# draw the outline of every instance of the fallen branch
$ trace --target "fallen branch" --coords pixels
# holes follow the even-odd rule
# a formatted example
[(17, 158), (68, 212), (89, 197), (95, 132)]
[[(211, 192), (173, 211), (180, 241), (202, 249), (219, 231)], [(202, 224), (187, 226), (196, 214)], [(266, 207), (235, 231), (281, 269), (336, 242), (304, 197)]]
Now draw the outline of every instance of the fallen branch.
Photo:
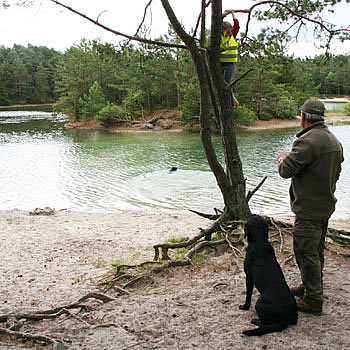
[(189, 211), (194, 213), (200, 216), (210, 220), (215, 220), (219, 218), (221, 214), (207, 214), (203, 213), (193, 210), (189, 209)]
[(134, 348), (134, 347), (145, 343), (148, 341), (140, 341), (140, 342), (132, 344), (128, 346), (122, 348), (119, 350), (126, 350)]
[(151, 119), (147, 121), (145, 120), (142, 121), (138, 120), (133, 120), (128, 122), (131, 122), (133, 124), (150, 124), (154, 125), (156, 124), (158, 120), (165, 119), (161, 116), (156, 116)]
[(247, 198), (247, 202), (249, 202), (249, 201), (254, 194), (256, 193), (266, 180), (267, 178), (267, 176), (265, 176), (256, 186), (252, 191), (248, 191), (248, 193), (246, 197)]
[(292, 254), (288, 256), (282, 263), (282, 269), (284, 269), (286, 264), (291, 261), (294, 257), (294, 254)]

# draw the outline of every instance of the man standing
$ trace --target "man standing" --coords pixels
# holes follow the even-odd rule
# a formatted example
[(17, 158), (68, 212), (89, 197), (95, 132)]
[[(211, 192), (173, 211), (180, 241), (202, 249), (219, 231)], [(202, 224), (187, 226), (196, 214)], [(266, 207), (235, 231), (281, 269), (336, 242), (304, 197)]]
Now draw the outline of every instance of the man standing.
[(294, 142), (290, 153), (280, 152), (277, 158), (278, 162), (278, 170), (281, 177), (286, 178), (291, 178), (290, 196), (291, 208), (295, 215), (295, 221), (293, 231), (293, 244), (295, 256), (301, 274), (302, 284), (290, 289), (293, 294), (302, 298), (297, 301), (298, 310), (321, 316), (323, 304), (323, 275), (325, 239), (328, 226), (328, 221), (335, 208), (336, 199), (334, 195), (338, 178), (341, 171), (341, 164), (344, 160), (342, 145), (330, 131), (324, 123), (324, 114), (325, 108), (322, 101), (311, 99), (305, 102), (301, 109), (301, 125), (303, 129), (296, 135), (298, 139)]

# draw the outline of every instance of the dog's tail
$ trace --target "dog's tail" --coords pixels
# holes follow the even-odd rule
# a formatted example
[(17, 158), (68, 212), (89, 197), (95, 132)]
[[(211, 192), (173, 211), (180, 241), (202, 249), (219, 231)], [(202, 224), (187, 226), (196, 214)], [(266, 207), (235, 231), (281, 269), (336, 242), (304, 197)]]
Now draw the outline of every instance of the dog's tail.
[(273, 324), (261, 326), (258, 328), (253, 329), (249, 330), (246, 330), (242, 332), (244, 335), (251, 336), (261, 336), (269, 333), (276, 332), (280, 332), (287, 328), (287, 325), (286, 325), (279, 323), (277, 324)]

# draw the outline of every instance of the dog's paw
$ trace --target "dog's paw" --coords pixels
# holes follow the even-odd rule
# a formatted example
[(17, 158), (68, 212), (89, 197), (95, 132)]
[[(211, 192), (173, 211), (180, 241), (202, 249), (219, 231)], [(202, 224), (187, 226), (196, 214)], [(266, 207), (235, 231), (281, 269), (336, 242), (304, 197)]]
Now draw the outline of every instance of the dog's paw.
[(256, 325), (260, 327), (261, 325), (261, 323), (259, 319), (253, 319), (251, 320), (251, 324), (252, 324)]
[(250, 306), (251, 305), (244, 304), (242, 305), (240, 305), (239, 308), (241, 310), (249, 310)]
[(255, 336), (257, 335), (255, 329), (250, 329), (252, 330), (246, 330), (241, 333), (245, 335), (248, 336)]

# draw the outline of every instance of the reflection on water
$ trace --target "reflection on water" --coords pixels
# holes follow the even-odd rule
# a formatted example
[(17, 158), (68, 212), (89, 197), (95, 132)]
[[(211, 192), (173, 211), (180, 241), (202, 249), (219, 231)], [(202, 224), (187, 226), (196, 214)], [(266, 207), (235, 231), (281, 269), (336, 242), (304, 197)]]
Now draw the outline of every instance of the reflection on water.
[[(0, 188), (0, 209), (29, 209), (46, 206), (88, 211), (150, 210), (177, 211), (192, 209), (210, 213), (214, 207), (222, 208), (222, 199), (214, 177), (209, 168), (198, 135), (182, 133), (160, 132), (129, 134), (115, 134), (104, 132), (69, 130), (63, 129), (64, 117), (53, 117), (50, 113), (16, 112), (0, 112), (0, 162), (3, 184)], [(276, 156), (280, 150), (289, 150), (294, 138), (295, 130), (280, 131), (238, 134), (238, 143), (247, 181), (247, 190), (252, 189), (266, 174), (268, 178), (263, 186), (253, 197), (250, 204), (253, 212), (280, 215), (290, 214), (288, 194), (289, 180), (280, 179), (276, 169)], [(346, 206), (349, 184), (349, 166), (346, 161), (338, 186), (337, 195), (339, 200), (335, 216), (349, 218), (350, 210)], [(349, 149), (350, 126), (335, 126), (331, 129), (343, 143), (345, 150)], [(221, 140), (217, 137), (214, 142), (222, 161), (222, 154), (220, 150)], [(169, 174), (168, 170), (175, 165), (179, 170)]]

